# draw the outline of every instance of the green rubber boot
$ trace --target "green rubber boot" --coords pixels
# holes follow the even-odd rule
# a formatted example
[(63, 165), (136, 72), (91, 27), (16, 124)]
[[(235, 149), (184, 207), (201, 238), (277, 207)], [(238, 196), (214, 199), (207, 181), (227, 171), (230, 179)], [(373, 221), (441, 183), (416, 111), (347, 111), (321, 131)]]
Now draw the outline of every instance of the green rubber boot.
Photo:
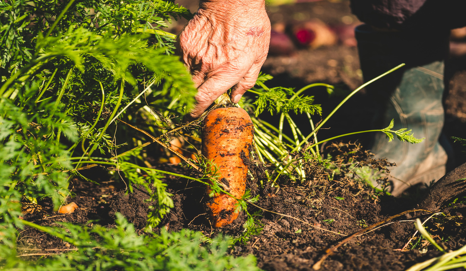
[(395, 139), (391, 143), (382, 132), (373, 134), (370, 148), (377, 158), (387, 158), (388, 161), (396, 163), (396, 167), (390, 169), (391, 191), (392, 195), (397, 196), (410, 186), (420, 183), (428, 184), (441, 178), (446, 172), (446, 167), (448, 156), (446, 150), (448, 146), (443, 147), (439, 142), (444, 122), (444, 112), (442, 101), (444, 89), (443, 74), (444, 66), (443, 61), (448, 51), (448, 32), (426, 36), (421, 34), (415, 35), (399, 32), (378, 32), (365, 25), (356, 28), (356, 35), (362, 70), (365, 82), (381, 74), (402, 63), (406, 63), (405, 67), (385, 77), (366, 88), (371, 100), (378, 108), (374, 110), (373, 128), (386, 127), (393, 118), (395, 125), (393, 130), (404, 128), (411, 129), (416, 138), (425, 138), (423, 142), (418, 144), (412, 144)]

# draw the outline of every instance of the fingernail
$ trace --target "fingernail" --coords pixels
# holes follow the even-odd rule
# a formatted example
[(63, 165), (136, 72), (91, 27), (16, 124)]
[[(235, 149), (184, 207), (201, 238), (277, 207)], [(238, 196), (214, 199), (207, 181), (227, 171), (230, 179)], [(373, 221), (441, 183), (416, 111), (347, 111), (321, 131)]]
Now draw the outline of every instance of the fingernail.
[(232, 100), (233, 103), (238, 103), (240, 100), (242, 96), (241, 94), (238, 94), (234, 96)]

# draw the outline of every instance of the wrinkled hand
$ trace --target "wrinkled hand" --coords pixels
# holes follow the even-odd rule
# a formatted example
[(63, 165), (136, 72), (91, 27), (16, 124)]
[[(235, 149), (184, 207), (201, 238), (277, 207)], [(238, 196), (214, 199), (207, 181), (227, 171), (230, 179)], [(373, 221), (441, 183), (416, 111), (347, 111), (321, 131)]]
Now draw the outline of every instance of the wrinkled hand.
[(237, 103), (245, 92), (253, 87), (263, 64), (267, 56), (271, 31), (270, 22), (265, 10), (265, 0), (203, 0), (198, 11), (180, 35), (179, 40), (179, 45), (184, 63), (189, 69), (198, 92), (195, 98), (197, 103), (191, 114), (192, 118), (197, 118), (220, 96), (232, 88), (232, 101)]

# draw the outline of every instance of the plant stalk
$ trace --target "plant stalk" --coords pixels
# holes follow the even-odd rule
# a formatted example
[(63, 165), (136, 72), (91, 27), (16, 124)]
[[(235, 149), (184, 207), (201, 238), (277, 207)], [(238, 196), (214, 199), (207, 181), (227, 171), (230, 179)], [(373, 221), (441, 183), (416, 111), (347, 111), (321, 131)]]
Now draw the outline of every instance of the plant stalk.
[(70, 1), (63, 10), (58, 17), (54, 22), (52, 26), (49, 30), (46, 35), (46, 37), (50, 36), (51, 33), (54, 29), (58, 23), (63, 17), (64, 15), (68, 10), (74, 2), (76, 0), (70, 0)]
[[(365, 87), (370, 84), (391, 73), (401, 68), (401, 67), (405, 66), (405, 63), (403, 63), (384, 73), (365, 83), (356, 89), (343, 100), (321, 123), (321, 124), (306, 137), (306, 142), (312, 136), (330, 119), (343, 104), (358, 92)], [(293, 153), (297, 151), (305, 141), (304, 141), (300, 143), (301, 144), (291, 151)]]
[[(91, 157), (92, 153), (95, 151), (98, 146), (99, 142), (102, 138), (110, 124), (112, 119), (113, 119), (121, 103), (123, 96), (124, 92), (124, 88), (125, 80), (123, 79), (122, 78), (121, 83), (119, 97), (116, 105), (114, 110), (113, 110), (112, 114), (104, 127), (100, 133), (91, 150), (89, 151), (88, 156), (89, 157)], [(82, 154), (85, 155), (87, 154)]]

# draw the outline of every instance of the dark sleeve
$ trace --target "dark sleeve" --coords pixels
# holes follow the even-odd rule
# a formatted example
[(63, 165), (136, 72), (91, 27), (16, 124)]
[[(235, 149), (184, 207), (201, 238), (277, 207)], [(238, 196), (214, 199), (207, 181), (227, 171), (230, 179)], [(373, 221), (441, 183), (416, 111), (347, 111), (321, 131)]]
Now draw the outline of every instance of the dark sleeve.
[(380, 28), (388, 28), (402, 30), (411, 30), (428, 29), (432, 30), (436, 29), (440, 30), (449, 29), (466, 26), (466, 0), (351, 0), (350, 5), (352, 12), (364, 23)]

